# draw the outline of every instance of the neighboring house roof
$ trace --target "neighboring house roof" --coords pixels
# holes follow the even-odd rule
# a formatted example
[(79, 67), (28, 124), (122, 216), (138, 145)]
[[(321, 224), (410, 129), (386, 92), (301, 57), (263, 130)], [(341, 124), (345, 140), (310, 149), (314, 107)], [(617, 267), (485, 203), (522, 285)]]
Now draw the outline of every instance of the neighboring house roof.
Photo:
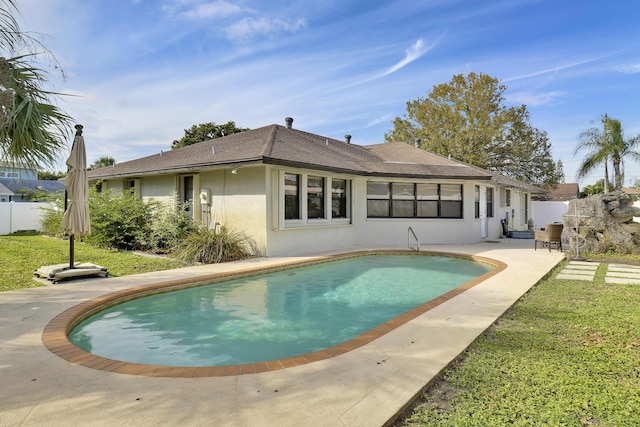
[(51, 192), (64, 191), (65, 185), (59, 181), (49, 180), (33, 180), (10, 178), (0, 178), (0, 194), (5, 194), (3, 191), (6, 189), (11, 192), (6, 194), (11, 195), (17, 194), (22, 191), (34, 192), (36, 191)]
[[(102, 179), (120, 177), (132, 177), (155, 174), (184, 172), (226, 166), (241, 166), (245, 164), (266, 164), (314, 169), (355, 175), (422, 178), (495, 180), (496, 174), (423, 150), (402, 142), (391, 142), (362, 146), (275, 124), (256, 129), (242, 132), (133, 160), (94, 170), (88, 171), (88, 179)], [(520, 188), (527, 185), (515, 180), (510, 180)]]
[(3, 184), (0, 181), (0, 196), (10, 196), (14, 195), (14, 192), (12, 191)]
[(558, 184), (554, 189), (550, 191), (543, 197), (538, 200), (545, 201), (567, 201), (579, 198), (579, 192), (580, 192), (578, 183), (568, 183), (566, 184)]
[(627, 194), (630, 195), (640, 196), (640, 189), (628, 187), (622, 187), (622, 191)]

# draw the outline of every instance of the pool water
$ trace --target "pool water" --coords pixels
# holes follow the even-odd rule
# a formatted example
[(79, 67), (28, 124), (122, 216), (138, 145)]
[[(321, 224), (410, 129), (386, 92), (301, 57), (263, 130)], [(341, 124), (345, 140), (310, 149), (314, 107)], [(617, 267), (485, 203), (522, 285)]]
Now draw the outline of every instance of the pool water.
[(491, 270), (492, 266), (463, 258), (417, 255), (372, 255), (345, 259), (246, 278), (146, 296), (110, 307), (82, 321), (69, 333), (69, 340), (79, 347), (96, 355), (125, 362), (171, 366), (214, 366), (244, 364), (285, 358), (321, 350), (349, 340), (455, 288)]

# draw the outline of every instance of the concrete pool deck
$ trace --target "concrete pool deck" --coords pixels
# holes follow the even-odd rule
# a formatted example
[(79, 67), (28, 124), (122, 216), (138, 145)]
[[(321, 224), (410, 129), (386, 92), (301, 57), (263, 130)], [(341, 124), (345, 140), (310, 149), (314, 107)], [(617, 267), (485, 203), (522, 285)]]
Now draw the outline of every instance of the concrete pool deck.
[(281, 370), (236, 376), (189, 378), (163, 378), (128, 375), (92, 369), (71, 363), (50, 352), (42, 343), (42, 333), (47, 324), (63, 311), (88, 299), (141, 285), (295, 261), (310, 257), (255, 259), (226, 264), (202, 266), (122, 277), (63, 282), (45, 287), (0, 293), (0, 426), (94, 425), (124, 425), (147, 426), (170, 425), (268, 426), (381, 426), (391, 418), (417, 393), (516, 301), (565, 257), (558, 251), (534, 250), (532, 240), (505, 239), (490, 243), (467, 245), (423, 245), (420, 250), (466, 254), (495, 259), (508, 264), (505, 270), (381, 337), (355, 350), (327, 359)]

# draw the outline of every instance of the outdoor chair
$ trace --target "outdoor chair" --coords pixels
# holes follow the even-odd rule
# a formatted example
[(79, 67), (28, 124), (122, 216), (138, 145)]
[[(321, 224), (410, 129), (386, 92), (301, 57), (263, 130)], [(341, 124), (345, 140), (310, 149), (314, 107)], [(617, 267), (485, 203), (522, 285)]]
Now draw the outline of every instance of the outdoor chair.
[(537, 250), (537, 245), (540, 241), (543, 247), (547, 247), (551, 252), (551, 247), (554, 246), (559, 250), (562, 251), (562, 247), (561, 236), (563, 228), (563, 224), (547, 224), (543, 230), (539, 230), (534, 232), (534, 250)]

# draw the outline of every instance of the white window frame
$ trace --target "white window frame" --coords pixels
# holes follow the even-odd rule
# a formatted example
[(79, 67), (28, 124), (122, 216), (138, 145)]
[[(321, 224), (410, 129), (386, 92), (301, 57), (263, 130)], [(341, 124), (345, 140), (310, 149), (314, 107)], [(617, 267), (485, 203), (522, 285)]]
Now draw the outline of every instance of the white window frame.
[[(278, 177), (278, 213), (277, 228), (283, 229), (338, 226), (349, 225), (353, 223), (352, 205), (353, 201), (352, 186), (353, 188), (353, 178), (336, 174), (324, 173), (313, 171), (299, 171), (291, 169), (279, 170)], [(324, 178), (324, 186), (323, 190), (324, 200), (324, 218), (308, 218), (308, 177), (320, 178)], [(285, 176), (290, 174), (299, 176), (299, 181), (298, 201), (300, 212), (300, 219), (285, 219)], [(334, 218), (332, 215), (332, 185), (333, 179), (340, 179), (346, 181), (346, 217), (342, 218)]]

